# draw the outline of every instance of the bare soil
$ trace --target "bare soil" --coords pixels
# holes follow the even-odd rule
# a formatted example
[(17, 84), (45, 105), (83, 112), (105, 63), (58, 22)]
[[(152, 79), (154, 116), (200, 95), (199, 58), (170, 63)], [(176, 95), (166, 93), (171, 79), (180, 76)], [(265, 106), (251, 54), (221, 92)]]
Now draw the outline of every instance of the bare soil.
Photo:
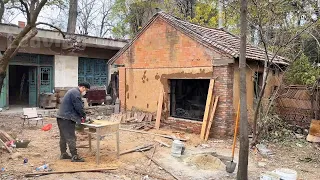
[[(59, 134), (55, 118), (45, 119), (45, 124), (53, 124), (52, 130), (46, 132), (41, 130), (42, 125), (21, 128), (21, 118), (6, 116), (0, 116), (0, 129), (4, 130), (14, 137), (21, 139), (30, 139), (31, 141), (28, 147), (24, 149), (15, 149), (14, 151), (20, 153), (20, 157), (12, 159), (10, 154), (5, 151), (0, 149), (0, 179), (90, 179), (110, 179), (139, 180), (146, 176), (144, 175), (127, 170), (132, 169), (137, 171), (146, 172), (165, 179), (174, 179), (167, 173), (152, 162), (149, 165), (149, 160), (140, 152), (136, 152), (124, 155), (117, 159), (115, 151), (115, 135), (107, 135), (102, 142), (101, 146), (101, 162), (98, 166), (95, 161), (95, 140), (93, 140), (93, 151), (91, 152), (86, 148), (78, 148), (79, 154), (85, 158), (86, 162), (80, 163), (73, 163), (68, 160), (59, 160)], [(185, 143), (186, 149), (185, 155), (180, 158), (175, 158), (170, 155), (170, 148), (157, 146), (154, 158), (160, 162), (164, 167), (168, 169), (177, 176), (184, 180), (217, 179), (235, 179), (237, 173), (229, 174), (222, 168), (223, 164), (219, 164), (230, 157), (232, 141), (231, 138), (227, 140), (210, 139), (204, 146), (201, 142), (198, 135), (185, 133), (178, 133), (174, 130), (167, 129), (163, 128), (161, 131), (151, 130), (149, 132), (180, 136), (190, 139)], [(307, 180), (315, 180), (320, 179), (320, 174), (319, 169), (320, 163), (320, 153), (315, 144), (308, 143), (303, 139), (289, 141), (285, 143), (270, 143), (265, 145), (274, 152), (273, 156), (265, 157), (255, 150), (250, 150), (249, 163), (249, 175), (250, 179), (259, 179), (259, 175), (263, 172), (270, 171), (280, 168), (288, 168), (296, 170), (300, 179)], [(127, 150), (148, 143), (155, 143), (155, 138), (171, 145), (171, 140), (144, 134), (121, 131), (120, 136), (120, 147), (121, 151)], [(35, 172), (35, 168), (42, 165), (47, 162), (53, 171), (61, 171), (110, 167), (119, 167), (114, 171), (99, 173), (91, 173), (57, 174), (31, 178), (25, 178), (23, 174)], [(78, 134), (77, 145), (84, 145), (88, 144), (88, 139), (86, 135)], [(24, 158), (28, 158), (28, 164), (23, 164)], [(236, 163), (238, 158), (238, 149), (236, 149)], [(151, 155), (153, 149), (145, 153)], [(221, 160), (217, 160), (212, 155), (220, 158)], [(6, 169), (1, 173), (1, 168)], [(150, 177), (148, 179), (158, 179)]]

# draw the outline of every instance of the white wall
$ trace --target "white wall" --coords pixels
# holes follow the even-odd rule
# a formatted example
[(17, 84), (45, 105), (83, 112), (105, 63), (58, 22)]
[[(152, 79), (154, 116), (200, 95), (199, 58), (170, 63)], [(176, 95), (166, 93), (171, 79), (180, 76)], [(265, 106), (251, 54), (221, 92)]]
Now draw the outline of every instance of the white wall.
[(55, 87), (74, 87), (78, 86), (78, 57), (76, 56), (69, 56), (55, 55)]

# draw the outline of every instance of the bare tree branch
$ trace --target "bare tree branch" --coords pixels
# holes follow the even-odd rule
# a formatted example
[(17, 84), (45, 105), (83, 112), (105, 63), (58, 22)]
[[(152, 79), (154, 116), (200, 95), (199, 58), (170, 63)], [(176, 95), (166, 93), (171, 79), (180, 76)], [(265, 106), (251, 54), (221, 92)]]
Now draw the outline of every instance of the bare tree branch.
[(31, 21), (31, 24), (35, 24), (39, 14), (44, 5), (46, 4), (48, 0), (41, 0), (41, 1), (34, 11), (32, 15), (31, 19), (30, 23)]
[(55, 29), (62, 35), (65, 40), (66, 38), (66, 36), (64, 32), (59, 28), (51, 24), (42, 22), (39, 22), (34, 25), (36, 26), (41, 25), (45, 25)]
[(30, 12), (28, 6), (24, 1), (25, 0), (19, 0), (19, 1), (21, 4), (21, 6), (22, 4), (25, 9), (25, 11), (27, 15), (27, 22), (30, 22)]

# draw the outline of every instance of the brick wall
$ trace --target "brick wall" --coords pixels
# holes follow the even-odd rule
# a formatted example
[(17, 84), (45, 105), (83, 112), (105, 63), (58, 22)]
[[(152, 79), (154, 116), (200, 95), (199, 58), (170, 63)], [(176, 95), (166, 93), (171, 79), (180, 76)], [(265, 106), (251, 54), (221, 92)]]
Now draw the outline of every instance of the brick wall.
[(163, 123), (169, 126), (171, 128), (183, 131), (190, 133), (200, 134), (202, 126), (202, 122), (198, 121), (195, 121), (182, 119), (170, 117)]
[[(217, 51), (207, 48), (171, 26), (161, 19), (156, 19), (127, 50), (116, 60), (115, 64), (124, 64), (125, 68), (119, 68), (119, 90), (122, 110), (130, 110), (134, 107), (142, 111), (154, 113), (157, 111), (157, 103), (159, 96), (160, 88), (163, 88), (165, 93), (164, 97), (163, 118), (168, 117), (169, 113), (169, 87), (168, 80), (173, 79), (208, 79), (214, 77), (218, 77), (215, 85), (215, 95), (220, 95), (220, 101), (212, 128), (213, 135), (220, 136), (228, 135), (233, 123), (232, 93), (233, 93), (233, 66), (222, 66), (212, 67), (212, 59), (222, 59), (231, 60)], [(201, 122), (175, 119), (170, 118), (163, 122), (173, 128), (183, 130), (194, 133), (200, 133), (201, 129)]]
[(119, 92), (120, 106), (121, 112), (125, 111), (126, 109), (126, 96), (125, 98), (126, 94), (126, 71), (125, 67), (119, 67)]
[(227, 65), (225, 66), (218, 66), (213, 68), (213, 73), (215, 78), (216, 77), (214, 89), (214, 94), (215, 96), (219, 96), (219, 101), (217, 109), (215, 115), (213, 128), (210, 130), (212, 131), (214, 136), (221, 137), (230, 135), (233, 133), (232, 129), (234, 123), (233, 94), (233, 66), (231, 65)]

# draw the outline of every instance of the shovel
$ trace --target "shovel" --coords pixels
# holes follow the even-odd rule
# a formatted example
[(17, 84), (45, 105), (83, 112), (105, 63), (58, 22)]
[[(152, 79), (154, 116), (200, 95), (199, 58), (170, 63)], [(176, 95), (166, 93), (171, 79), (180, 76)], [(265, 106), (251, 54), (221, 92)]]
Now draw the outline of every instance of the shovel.
[(236, 119), (234, 133), (234, 137), (233, 141), (232, 152), (231, 161), (227, 162), (226, 165), (226, 171), (229, 173), (233, 173), (236, 167), (237, 163), (233, 162), (234, 158), (235, 147), (236, 143), (237, 129), (239, 120), (240, 116), (239, 118), (240, 110), (240, 103), (239, 101), (238, 107)]

